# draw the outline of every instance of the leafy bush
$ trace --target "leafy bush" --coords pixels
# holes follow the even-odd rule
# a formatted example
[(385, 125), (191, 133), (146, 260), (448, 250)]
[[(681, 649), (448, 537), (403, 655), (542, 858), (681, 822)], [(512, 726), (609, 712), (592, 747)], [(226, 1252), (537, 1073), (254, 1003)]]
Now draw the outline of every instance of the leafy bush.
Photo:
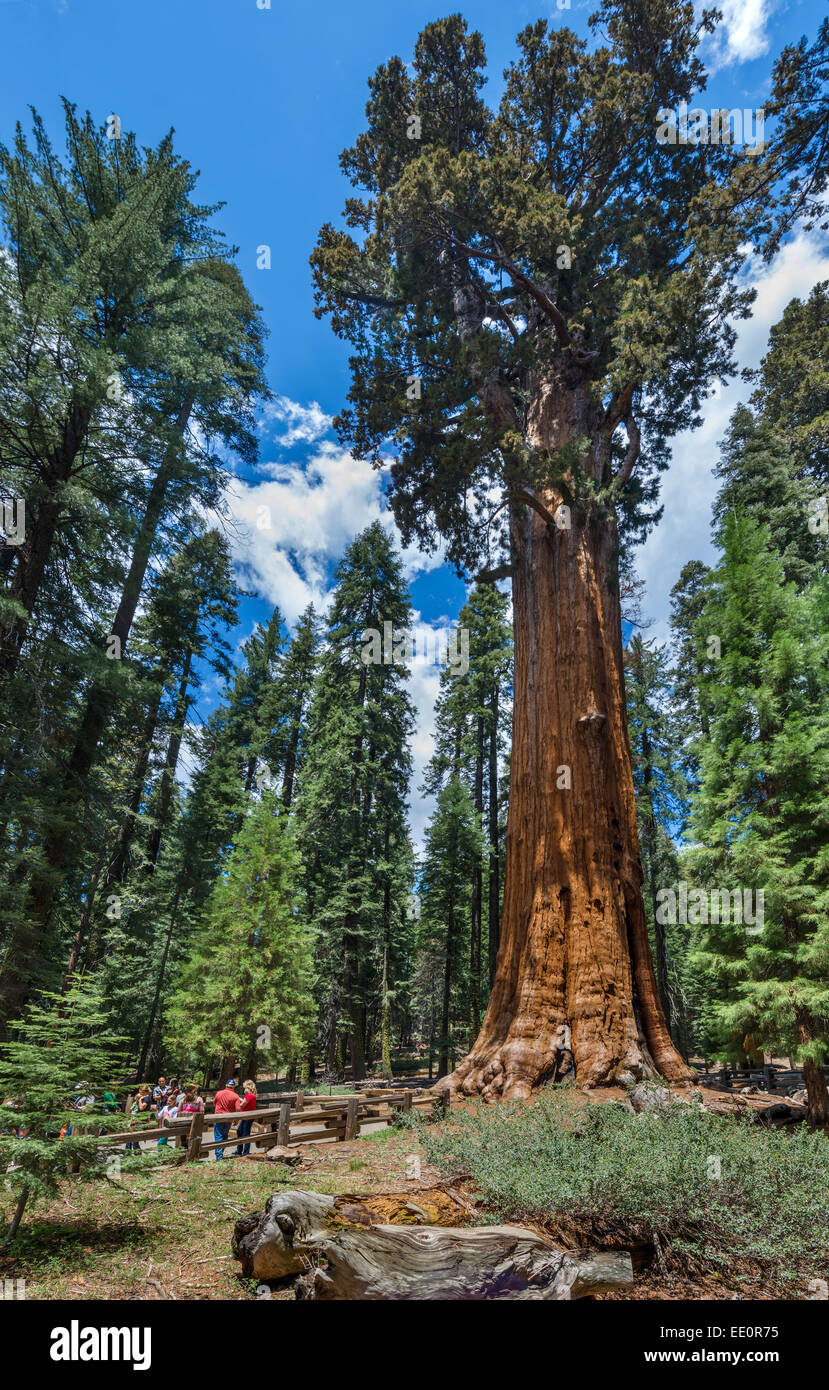
[(392, 1076), (400, 1075), (415, 1074), (426, 1069), (426, 1063), (423, 1057), (393, 1057), (391, 1065)]
[(636, 1115), (618, 1105), (579, 1104), (573, 1089), (561, 1086), (540, 1092), (534, 1104), (479, 1105), (453, 1114), (451, 1125), (422, 1129), (421, 1136), (428, 1160), (452, 1175), (469, 1175), (496, 1220), (541, 1220), (557, 1235), (586, 1241), (643, 1241), (678, 1261), (725, 1263), (738, 1256), (780, 1266), (783, 1261), (811, 1263), (813, 1274), (825, 1278), (829, 1267), (829, 1145), (821, 1132), (760, 1130), (746, 1117), (737, 1120), (713, 1116), (696, 1104), (675, 1103), (669, 1109)]

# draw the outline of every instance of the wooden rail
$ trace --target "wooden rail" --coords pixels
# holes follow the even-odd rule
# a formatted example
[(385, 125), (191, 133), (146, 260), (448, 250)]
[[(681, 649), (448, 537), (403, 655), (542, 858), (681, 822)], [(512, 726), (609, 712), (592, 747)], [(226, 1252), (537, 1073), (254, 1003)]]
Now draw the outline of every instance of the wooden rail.
[[(783, 1093), (790, 1087), (805, 1088), (805, 1082), (802, 1071), (798, 1069), (789, 1069), (772, 1064), (765, 1064), (761, 1067), (734, 1067), (724, 1066), (714, 1070), (701, 1070), (699, 1076), (699, 1081), (710, 1088), (730, 1091), (735, 1088), (753, 1085), (770, 1094)], [(829, 1066), (823, 1069), (825, 1078), (829, 1081)]]
[[(438, 1097), (406, 1089), (398, 1091), (374, 1091), (337, 1097), (309, 1097), (307, 1103), (303, 1092), (290, 1093), (278, 1104), (250, 1111), (218, 1112), (195, 1112), (187, 1117), (149, 1128), (136, 1127), (122, 1133), (101, 1135), (102, 1148), (162, 1138), (170, 1140), (186, 1149), (185, 1162), (194, 1161), (212, 1150), (244, 1144), (259, 1148), (296, 1146), (301, 1144), (328, 1141), (342, 1142), (358, 1137), (362, 1127), (370, 1124), (391, 1123), (395, 1111), (407, 1112), (413, 1108), (432, 1107), (437, 1102), (445, 1116), (449, 1109), (449, 1097), (445, 1093)], [(241, 1120), (267, 1124), (269, 1128), (246, 1136), (230, 1135), (224, 1139), (204, 1142), (205, 1127), (215, 1124), (237, 1125)], [(319, 1126), (300, 1132), (291, 1126)], [(388, 1106), (388, 1113), (382, 1114), (380, 1106)]]
[[(785, 1068), (766, 1061), (763, 1066), (724, 1066), (714, 1069), (700, 1069), (700, 1080), (703, 1086), (708, 1086), (717, 1091), (732, 1091), (735, 1087), (756, 1086), (770, 1095), (783, 1094), (789, 1087), (797, 1087), (797, 1091), (805, 1089), (804, 1073), (796, 1068)], [(824, 1066), (823, 1074), (829, 1082), (829, 1066)], [(691, 1061), (691, 1066), (700, 1065)]]

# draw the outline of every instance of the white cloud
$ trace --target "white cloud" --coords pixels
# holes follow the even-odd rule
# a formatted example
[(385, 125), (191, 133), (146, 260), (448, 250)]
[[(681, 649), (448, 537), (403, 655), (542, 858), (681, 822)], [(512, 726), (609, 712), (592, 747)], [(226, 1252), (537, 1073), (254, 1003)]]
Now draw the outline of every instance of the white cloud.
[[(637, 569), (646, 582), (645, 610), (656, 622), (647, 635), (662, 639), (668, 634), (669, 593), (686, 561), (694, 558), (710, 563), (714, 553), (710, 538), (711, 508), (718, 485), (712, 471), (718, 459), (718, 447), (737, 403), (748, 400), (752, 387), (737, 378), (720, 387), (704, 406), (701, 428), (678, 435), (672, 445), (672, 463), (662, 479), (663, 519), (637, 554)], [(735, 356), (740, 368), (756, 368), (765, 352), (770, 328), (778, 321), (791, 298), (806, 298), (817, 281), (829, 279), (829, 254), (821, 252), (815, 239), (802, 235), (787, 244), (770, 267), (757, 260), (751, 266), (750, 279), (757, 292), (751, 319), (739, 325)]]
[(332, 417), (326, 415), (317, 402), (313, 401), (306, 406), (285, 397), (278, 396), (275, 400), (267, 402), (260, 417), (260, 430), (264, 430), (275, 424), (286, 424), (288, 428), (276, 435), (276, 442), (286, 449), (298, 443), (314, 443), (322, 438), (331, 429)]
[(442, 565), (443, 550), (426, 556), (413, 545), (404, 549), (382, 491), (382, 474), (329, 441), (322, 441), (306, 462), (265, 461), (258, 471), (265, 476), (257, 482), (234, 479), (227, 498), (236, 527), (231, 542), (235, 562), (243, 584), (278, 606), (291, 624), (310, 601), (323, 612), (330, 600), (330, 570), (356, 535), (378, 519), (388, 528), (400, 553), (406, 580)]
[(720, 0), (719, 6), (723, 19), (708, 43), (708, 68), (713, 72), (730, 62), (740, 63), (758, 58), (768, 52), (770, 45), (768, 25), (772, 9), (772, 0)]
[(243, 583), (280, 607), (291, 624), (311, 600), (320, 608), (326, 607), (329, 563), (336, 561), (356, 534), (380, 516), (383, 510), (379, 475), (367, 464), (356, 460), (347, 452), (324, 440), (307, 463), (266, 463), (261, 471), (271, 476), (253, 484), (237, 478), (231, 486), (228, 501), (239, 530), (232, 544), (235, 560)]

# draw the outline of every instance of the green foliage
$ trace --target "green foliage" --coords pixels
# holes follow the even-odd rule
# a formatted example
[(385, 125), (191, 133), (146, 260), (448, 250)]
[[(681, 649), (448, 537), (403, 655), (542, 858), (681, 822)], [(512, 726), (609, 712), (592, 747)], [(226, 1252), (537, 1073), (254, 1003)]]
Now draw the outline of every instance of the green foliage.
[[(404, 631), (410, 624), (411, 610), (399, 560), (382, 525), (375, 523), (354, 540), (340, 563), (309, 715), (308, 753), (297, 811), (306, 870), (306, 914), (318, 933), (317, 958), (322, 1035), (329, 1069), (340, 1069), (349, 1045), (356, 1076), (364, 1070), (366, 1045), (378, 1034), (379, 1004), (385, 1009), (407, 975), (412, 932), (406, 915), (413, 864), (406, 817), (413, 707), (406, 686), (409, 674), (395, 639), (394, 649), (383, 652), (368, 634), (386, 635)], [(395, 1012), (404, 1001), (395, 999)]]
[(475, 1039), (469, 1039), (469, 959), (471, 920), (470, 887), (482, 854), (481, 829), (473, 801), (461, 778), (455, 774), (439, 792), (436, 808), (427, 829), (421, 872), (421, 916), (418, 933), (420, 1009), (429, 1021), (430, 1068), (433, 1048), (437, 1050), (440, 1076), (451, 1070), (460, 1053)]
[[(31, 139), (19, 127), (12, 149), (0, 148), (0, 212), (5, 240), (0, 265), (0, 483), (4, 492), (27, 500), (27, 544), (4, 554), (0, 620), (0, 686), (7, 715), (1, 730), (4, 922), (0, 974), (0, 1025), (17, 1013), (36, 983), (56, 983), (81, 952), (93, 961), (101, 952), (102, 889), (124, 882), (124, 839), (135, 840), (136, 818), (146, 809), (156, 825), (144, 842), (151, 871), (174, 815), (176, 764), (202, 658), (227, 670), (219, 627), (234, 621), (234, 587), (225, 543), (202, 519), (205, 508), (220, 510), (231, 454), (255, 463), (254, 399), (266, 391), (263, 375), (263, 326), (220, 234), (209, 225), (215, 209), (193, 202), (196, 178), (167, 135), (155, 149), (141, 148), (132, 132), (116, 140), (65, 102), (66, 148), (59, 153), (35, 113)], [(156, 576), (163, 569), (170, 599), (177, 590), (182, 603), (165, 609)], [(139, 757), (131, 768), (130, 746), (138, 741)]]
[(722, 1045), (731, 1053), (742, 1052), (744, 1032), (757, 1047), (822, 1065), (829, 1050), (829, 854), (829, 675), (827, 584), (824, 578), (799, 595), (786, 581), (768, 531), (748, 518), (726, 518), (721, 561), (710, 577), (708, 601), (698, 626), (701, 647), (706, 632), (720, 636), (722, 658), (709, 661), (703, 680), (705, 702), (710, 711), (710, 736), (701, 753), (702, 780), (692, 815), (699, 847), (693, 855), (701, 883), (717, 888), (738, 887), (765, 894), (763, 931), (750, 933), (731, 910), (700, 933), (700, 946), (712, 984), (724, 998), (718, 1013)]
[[(92, 977), (75, 977), (65, 994), (45, 994), (39, 1003), (31, 1005), (19, 1023), (15, 1040), (0, 1044), (0, 1170), (5, 1171), (5, 1185), (19, 1201), (46, 1199), (54, 1195), (68, 1172), (94, 1177), (106, 1175), (106, 1152), (101, 1147), (100, 1134), (124, 1128), (124, 1115), (99, 1103), (93, 1109), (77, 1111), (72, 1103), (81, 1095), (93, 1094), (100, 1099), (105, 1091), (111, 1092), (127, 1071), (122, 1039), (114, 1034), (99, 984)], [(72, 1131), (59, 1140), (60, 1131), (69, 1122)]]
[(223, 873), (215, 885), (168, 1009), (168, 1037), (195, 1064), (212, 1055), (240, 1057), (245, 1064), (256, 1058), (274, 1067), (296, 1055), (307, 1042), (312, 1028), (313, 939), (299, 912), (300, 856), (288, 816), (278, 815), (275, 794), (267, 793), (248, 811)]
[[(540, 20), (520, 31), (496, 109), (481, 99), (486, 70), (483, 42), (458, 13), (426, 26), (417, 41), (411, 71), (395, 56), (371, 77), (366, 128), (340, 162), (360, 196), (347, 200), (344, 230), (325, 224), (312, 257), (318, 311), (352, 347), (350, 404), (337, 420), (342, 438), (377, 465), (390, 436), (396, 442), (391, 503), (404, 539), (432, 549), (441, 535), (460, 570), (491, 562), (507, 532), (485, 524), (495, 496), (515, 499), (547, 479), (589, 512), (622, 507), (629, 534), (641, 533), (655, 518), (657, 472), (666, 465), (666, 436), (695, 422), (706, 385), (729, 370), (734, 318), (747, 314), (751, 296), (735, 280), (759, 210), (747, 182), (735, 197), (733, 182), (752, 160), (727, 146), (701, 145), (693, 155), (655, 143), (657, 113), (704, 86), (704, 69), (694, 50), (715, 16), (661, 0), (606, 0), (589, 22), (594, 35), (588, 44), (564, 26)], [(570, 438), (539, 441), (542, 387), (567, 398)], [(635, 415), (644, 427), (638, 475), (622, 465), (626, 447), (612, 438), (623, 422), (637, 439)], [(405, 387), (412, 376), (421, 382), (420, 399), (411, 400)]]
[(817, 499), (814, 484), (797, 471), (792, 461), (791, 442), (782, 430), (755, 418), (750, 410), (741, 406), (734, 413), (720, 451), (720, 459), (714, 473), (722, 481), (713, 510), (716, 537), (722, 540), (728, 516), (748, 516), (768, 528), (771, 545), (781, 560), (785, 578), (802, 588), (826, 561), (826, 545), (822, 537), (812, 532), (808, 524), (811, 506)]
[[(790, 300), (781, 318), (770, 330), (768, 349), (754, 378), (756, 386), (751, 402), (765, 423), (784, 437), (798, 476), (812, 481), (824, 495), (829, 484), (829, 281), (817, 283), (807, 298)], [(829, 40), (829, 27), (824, 25), (824, 36)]]
[(829, 1218), (824, 1194), (829, 1176), (829, 1149), (822, 1134), (760, 1130), (749, 1121), (712, 1116), (696, 1104), (675, 1103), (670, 1109), (634, 1115), (618, 1105), (582, 1104), (578, 1109), (571, 1087), (542, 1089), (532, 1105), (474, 1106), (452, 1115), (452, 1124), (420, 1131), (428, 1160), (450, 1175), (467, 1175), (499, 1221), (539, 1220), (578, 1234), (585, 1245), (608, 1236), (650, 1241), (681, 1260), (687, 1254), (728, 1269), (741, 1257), (774, 1265), (806, 1261), (812, 1274), (826, 1278)]
[(644, 874), (643, 899), (654, 951), (657, 980), (668, 1025), (681, 1050), (688, 1052), (692, 1041), (686, 966), (688, 951), (687, 931), (680, 925), (661, 923), (657, 908), (659, 890), (673, 886), (679, 878), (679, 864), (673, 836), (687, 809), (687, 788), (681, 766), (681, 746), (675, 721), (671, 716), (671, 689), (664, 649), (653, 646), (636, 633), (627, 647), (625, 686), (641, 857)]

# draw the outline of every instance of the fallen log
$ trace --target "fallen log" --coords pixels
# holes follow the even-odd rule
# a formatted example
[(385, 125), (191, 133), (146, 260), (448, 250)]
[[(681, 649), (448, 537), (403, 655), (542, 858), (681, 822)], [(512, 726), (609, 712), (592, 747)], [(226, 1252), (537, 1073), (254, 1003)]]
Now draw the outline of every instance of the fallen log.
[(317, 1245), (326, 1262), (312, 1269), (299, 1282), (296, 1297), (315, 1300), (442, 1301), (524, 1300), (557, 1301), (574, 1299), (633, 1284), (632, 1262), (628, 1252), (600, 1253), (584, 1257), (569, 1254), (522, 1227), (444, 1228), (376, 1225), (365, 1229), (341, 1231)]
[(305, 1271), (319, 1241), (332, 1234), (325, 1217), (334, 1210), (334, 1198), (302, 1190), (289, 1190), (275, 1195), (268, 1200), (264, 1212), (251, 1213), (236, 1223), (233, 1241), (233, 1255), (241, 1262), (243, 1275), (263, 1280), (276, 1280)]
[(560, 1301), (584, 1297), (634, 1284), (629, 1252), (575, 1254), (559, 1248), (536, 1233), (517, 1226), (457, 1227), (378, 1224), (338, 1228), (345, 1213), (338, 1210), (336, 1199), (301, 1190), (279, 1193), (269, 1200), (264, 1213), (254, 1213), (237, 1223), (233, 1248), (246, 1276), (272, 1281), (301, 1273), (296, 1298), (320, 1300), (424, 1300), (457, 1301), (508, 1300)]

